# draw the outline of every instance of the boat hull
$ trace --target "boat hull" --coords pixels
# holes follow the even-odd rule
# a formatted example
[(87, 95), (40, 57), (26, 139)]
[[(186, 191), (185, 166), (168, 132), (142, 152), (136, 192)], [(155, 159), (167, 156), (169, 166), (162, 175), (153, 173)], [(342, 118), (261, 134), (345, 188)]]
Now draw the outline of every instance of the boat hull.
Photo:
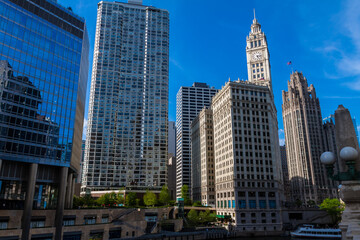
[(293, 237), (299, 238), (316, 239), (341, 239), (341, 236), (337, 235), (322, 235), (316, 234), (318, 235), (305, 234), (293, 233), (293, 231), (290, 235)]

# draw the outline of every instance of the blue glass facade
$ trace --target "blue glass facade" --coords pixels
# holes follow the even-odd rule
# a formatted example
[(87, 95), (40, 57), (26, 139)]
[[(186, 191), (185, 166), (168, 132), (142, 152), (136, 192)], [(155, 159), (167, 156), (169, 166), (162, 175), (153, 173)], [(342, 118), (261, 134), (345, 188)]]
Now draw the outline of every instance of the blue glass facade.
[(71, 149), (74, 132), (75, 117), (82, 48), (82, 40), (72, 34), (49, 23), (45, 20), (28, 12), (22, 11), (16, 5), (1, 1), (0, 6), (0, 59), (2, 64), (1, 73), (2, 91), (0, 120), (1, 134), (0, 156), (4, 159), (41, 163), (49, 165), (70, 166)]
[(34, 163), (38, 164), (33, 207), (38, 208), (53, 208), (56, 204), (59, 176), (58, 167), (70, 167), (69, 174), (77, 175), (80, 166), (81, 152), (81, 141), (88, 70), (88, 57), (89, 45), (85, 21), (67, 9), (52, 1), (0, 0), (0, 157), (1, 161), (0, 182), (0, 201), (18, 201), (10, 206), (16, 208), (23, 208), (21, 201), (25, 199), (25, 191), (27, 187), (28, 163)]

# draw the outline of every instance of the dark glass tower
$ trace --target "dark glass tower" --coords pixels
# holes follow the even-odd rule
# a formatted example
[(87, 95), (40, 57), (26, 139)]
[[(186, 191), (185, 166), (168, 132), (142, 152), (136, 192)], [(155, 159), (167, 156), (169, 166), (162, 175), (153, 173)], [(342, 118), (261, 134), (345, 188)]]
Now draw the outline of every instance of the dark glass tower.
[(81, 141), (88, 70), (88, 57), (89, 43), (84, 19), (53, 1), (47, 0), (0, 0), (0, 181), (0, 208), (13, 209), (24, 209), (22, 226), (23, 230), (23, 238), (27, 240), (32, 209), (57, 209), (56, 223), (61, 233), (62, 211), (64, 207), (71, 207), (74, 183), (80, 167), (81, 151)]

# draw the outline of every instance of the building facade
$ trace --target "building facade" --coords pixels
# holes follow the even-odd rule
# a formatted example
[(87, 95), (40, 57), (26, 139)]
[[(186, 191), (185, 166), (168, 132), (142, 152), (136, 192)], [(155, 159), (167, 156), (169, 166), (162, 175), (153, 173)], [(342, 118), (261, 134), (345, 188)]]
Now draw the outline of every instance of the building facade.
[(319, 100), (316, 95), (315, 87), (312, 84), (308, 86), (307, 80), (302, 73), (295, 72), (291, 74), (288, 84), (288, 91), (283, 91), (282, 95), (283, 101), (283, 106), (282, 104), (286, 148), (289, 173), (289, 178), (291, 185), (292, 195), (292, 201), (301, 200), (305, 205), (310, 201), (320, 202), (324, 199), (331, 196), (331, 189), (330, 182), (327, 178), (325, 169), (320, 160), (320, 156), (325, 150), (324, 136), (320, 105)]
[(281, 165), (282, 169), (283, 183), (283, 194), (285, 203), (291, 201), (291, 191), (289, 177), (288, 170), (288, 166), (286, 152), (286, 146), (280, 146)]
[(176, 200), (176, 157), (174, 156), (170, 156), (167, 165), (167, 173), (168, 189), (172, 200)]
[(215, 207), (215, 174), (213, 136), (213, 123), (212, 110), (210, 109), (204, 108), (195, 119), (191, 122), (191, 152), (192, 166), (191, 170), (192, 176), (192, 201), (199, 201), (205, 206), (210, 206)]
[(238, 80), (233, 82), (228, 82), (213, 99), (212, 105), (213, 117), (214, 141), (215, 170), (216, 210), (218, 215), (227, 215), (233, 218), (237, 231), (269, 232), (282, 230), (282, 224), (280, 208), (282, 182), (276, 111), (272, 96), (269, 87)]
[(0, 0), (0, 106), (0, 209), (24, 209), (21, 224), (23, 239), (29, 238), (32, 209), (56, 209), (55, 223), (56, 229), (56, 239), (61, 238), (62, 224), (62, 215), (64, 208), (71, 208), (74, 184), (80, 168), (81, 150), (81, 139), (83, 124), (88, 71), (88, 57), (89, 45), (85, 20), (54, 1), (26, 1)]
[(175, 122), (173, 121), (169, 121), (168, 130), (168, 149), (169, 157), (174, 156), (176, 156), (176, 131)]
[(142, 5), (142, 1), (129, 0), (128, 3), (102, 1), (98, 5), (93, 67), (89, 105), (88, 123), (85, 152), (84, 170), (82, 184), (82, 190), (101, 191), (115, 189), (129, 186), (143, 190), (150, 188), (156, 190), (167, 183), (166, 164), (168, 160), (168, 103), (169, 49), (169, 14), (167, 10)]
[[(271, 81), (269, 57), (265, 34), (261, 31), (260, 24), (254, 18), (250, 34), (247, 38), (247, 57), (249, 76), (249, 81), (228, 81), (222, 89), (213, 97), (210, 109), (204, 109), (192, 123), (192, 145), (193, 197), (195, 201), (199, 199), (205, 204), (205, 198), (210, 198), (213, 189), (212, 170), (215, 174), (215, 205), (217, 214), (226, 218), (231, 218), (236, 231), (253, 232), (275, 234), (282, 230), (281, 202), (282, 198), (282, 180), (277, 115), (271, 88)], [(257, 76), (251, 76), (254, 70)]]
[(209, 87), (206, 83), (200, 83), (196, 82), (190, 87), (181, 87), (177, 94), (176, 126), (176, 171), (177, 197), (180, 197), (181, 193), (181, 187), (184, 185), (188, 185), (191, 190), (191, 133), (190, 124), (203, 108), (210, 106), (212, 97), (219, 91), (213, 87)]

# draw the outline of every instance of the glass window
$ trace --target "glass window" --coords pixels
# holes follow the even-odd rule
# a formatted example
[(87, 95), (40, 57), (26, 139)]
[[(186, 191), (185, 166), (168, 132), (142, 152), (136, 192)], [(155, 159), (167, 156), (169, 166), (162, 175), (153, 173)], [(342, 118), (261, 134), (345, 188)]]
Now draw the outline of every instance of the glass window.
[(45, 220), (33, 220), (35, 221), (31, 221), (30, 228), (40, 228), (45, 227)]
[(241, 209), (245, 209), (246, 207), (246, 200), (239, 200), (239, 208)]
[(276, 208), (276, 201), (274, 200), (269, 200), (269, 208), (274, 209)]
[(266, 207), (266, 200), (259, 200), (259, 206), (261, 209), (265, 209)]
[(67, 219), (63, 220), (63, 226), (71, 226), (75, 225), (75, 219)]
[(2, 229), (3, 230), (8, 228), (8, 221), (0, 221), (0, 229)]
[(91, 217), (83, 219), (85, 220), (85, 225), (89, 225), (97, 223), (96, 222), (96, 218), (94, 217)]
[(250, 209), (255, 209), (256, 207), (256, 200), (249, 200), (249, 205)]

